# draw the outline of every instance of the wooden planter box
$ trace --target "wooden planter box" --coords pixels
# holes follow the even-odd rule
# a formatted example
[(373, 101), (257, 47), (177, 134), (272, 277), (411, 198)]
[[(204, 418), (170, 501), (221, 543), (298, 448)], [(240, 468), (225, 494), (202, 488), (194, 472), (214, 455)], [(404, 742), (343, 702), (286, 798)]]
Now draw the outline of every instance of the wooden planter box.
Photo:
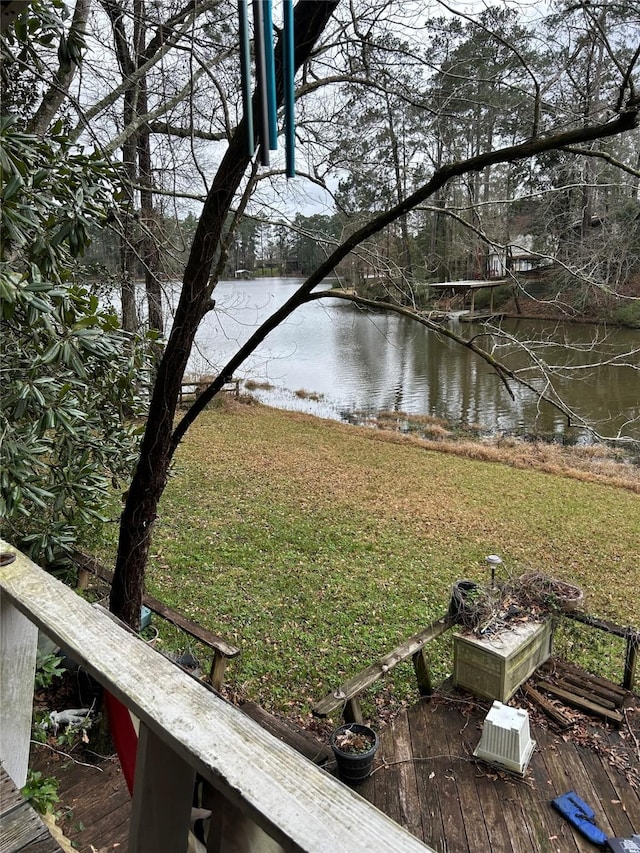
[(454, 633), (454, 683), (481, 697), (487, 698), (505, 703), (542, 663), (548, 659), (551, 653), (552, 639), (551, 621), (521, 623), (508, 630), (484, 637), (458, 633)]

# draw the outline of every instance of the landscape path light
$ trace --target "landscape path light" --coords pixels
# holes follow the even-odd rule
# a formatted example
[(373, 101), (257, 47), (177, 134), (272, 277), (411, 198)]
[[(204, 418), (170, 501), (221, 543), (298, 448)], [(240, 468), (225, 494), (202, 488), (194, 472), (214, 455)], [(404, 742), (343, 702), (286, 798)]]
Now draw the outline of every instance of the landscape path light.
[(497, 566), (501, 565), (504, 561), (497, 555), (490, 555), (486, 557), (486, 563), (490, 566), (491, 572), (491, 588), (494, 589), (495, 587), (495, 573)]

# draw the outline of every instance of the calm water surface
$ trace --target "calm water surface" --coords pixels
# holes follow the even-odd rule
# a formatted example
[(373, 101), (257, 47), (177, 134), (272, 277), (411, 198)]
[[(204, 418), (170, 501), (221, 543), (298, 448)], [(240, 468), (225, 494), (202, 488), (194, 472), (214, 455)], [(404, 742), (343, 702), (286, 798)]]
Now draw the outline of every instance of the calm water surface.
[[(470, 352), (407, 319), (392, 315), (365, 311), (335, 299), (304, 305), (266, 339), (238, 373), (243, 378), (271, 384), (274, 389), (254, 392), (266, 404), (342, 420), (371, 416), (383, 410), (438, 416), (460, 424), (507, 432), (545, 432), (580, 439), (580, 433), (567, 428), (566, 419), (546, 403), (539, 404), (534, 394), (514, 385), (515, 401), (489, 366)], [(537, 321), (503, 321), (502, 329), (510, 335), (531, 342), (536, 358), (551, 366), (563, 366), (561, 378), (554, 381), (557, 392), (571, 408), (607, 436), (622, 434), (640, 440), (640, 336), (637, 331)], [(216, 308), (207, 315), (198, 334), (189, 370), (201, 372), (218, 372), (257, 326), (293, 293), (300, 280), (271, 278), (220, 282), (215, 291)], [(489, 334), (483, 341), (486, 348), (495, 347), (495, 355), (517, 369), (525, 368), (529, 360), (514, 344)], [(453, 327), (465, 336), (488, 333), (486, 326), (455, 323)], [(317, 402), (295, 395), (302, 390), (321, 396)]]

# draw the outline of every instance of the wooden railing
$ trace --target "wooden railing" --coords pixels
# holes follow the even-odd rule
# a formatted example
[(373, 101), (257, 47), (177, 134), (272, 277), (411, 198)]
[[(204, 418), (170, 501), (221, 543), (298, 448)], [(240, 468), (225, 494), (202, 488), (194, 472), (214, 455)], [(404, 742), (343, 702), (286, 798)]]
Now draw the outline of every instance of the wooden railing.
[[(240, 655), (240, 649), (232, 645), (224, 638), (210, 631), (149, 594), (143, 593), (142, 603), (157, 615), (211, 650), (212, 660), (209, 676), (209, 682), (218, 692), (222, 688), (227, 662)], [(79, 589), (87, 589), (90, 574), (111, 587), (114, 575), (94, 558), (75, 550), (71, 559), (78, 569), (77, 585)]]
[[(415, 853), (429, 849), (358, 795), (273, 736), (239, 710), (210, 691), (18, 552), (14, 561), (0, 566), (0, 760), (18, 786), (25, 782), (28, 757), (38, 627), (139, 718), (140, 724), (129, 846), (130, 853), (181, 853), (186, 847), (196, 772), (209, 784), (213, 806), (208, 852), (236, 849), (250, 853), (283, 849), (297, 853)], [(10, 545), (0, 540), (0, 552), (17, 553)]]
[[(432, 689), (426, 645), (457, 625), (455, 621), (444, 615), (413, 636), (343, 683), (338, 688), (322, 698), (312, 708), (312, 714), (324, 718), (339, 710), (345, 721), (360, 723), (364, 721), (360, 703), (360, 695), (379, 679), (389, 674), (396, 665), (412, 658), (419, 692), (422, 697), (430, 697)], [(625, 627), (593, 617), (580, 611), (570, 611), (561, 615), (613, 636), (626, 640), (622, 682), (621, 686), (626, 690), (633, 692), (637, 674), (638, 656), (640, 652), (640, 632), (631, 626)]]
[(454, 625), (447, 617), (443, 617), (413, 636), (358, 674), (344, 683), (336, 690), (326, 696), (313, 706), (312, 711), (315, 716), (327, 717), (339, 708), (347, 723), (360, 723), (364, 722), (359, 700), (361, 693), (389, 672), (399, 663), (412, 658), (419, 692), (422, 697), (429, 697), (432, 692), (432, 687), (428, 659), (424, 647)]
[(624, 627), (606, 620), (599, 619), (577, 610), (563, 614), (568, 618), (581, 623), (591, 628), (599, 630), (605, 633), (625, 640), (625, 650), (623, 674), (621, 686), (626, 689), (633, 692), (638, 670), (638, 657), (640, 650), (640, 631), (630, 626)]

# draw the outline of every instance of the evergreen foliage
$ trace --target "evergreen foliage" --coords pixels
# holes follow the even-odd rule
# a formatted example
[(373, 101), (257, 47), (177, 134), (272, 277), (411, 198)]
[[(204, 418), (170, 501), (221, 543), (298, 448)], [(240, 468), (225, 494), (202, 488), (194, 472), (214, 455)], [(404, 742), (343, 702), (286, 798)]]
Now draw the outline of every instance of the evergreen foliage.
[(131, 419), (144, 411), (138, 390), (145, 385), (145, 349), (121, 331), (117, 317), (103, 310), (96, 298), (82, 282), (78, 259), (87, 245), (89, 227), (104, 221), (113, 203), (113, 171), (108, 164), (69, 145), (59, 124), (46, 142), (19, 130), (15, 118), (3, 115), (0, 126), (2, 205), (0, 236), (0, 287), (2, 330), (2, 394), (0, 398), (0, 432), (2, 463), (0, 486), (0, 516), (4, 529), (3, 535), (38, 560), (51, 565), (103, 519), (102, 511), (109, 489), (122, 477), (130, 476), (137, 446), (137, 430)]

